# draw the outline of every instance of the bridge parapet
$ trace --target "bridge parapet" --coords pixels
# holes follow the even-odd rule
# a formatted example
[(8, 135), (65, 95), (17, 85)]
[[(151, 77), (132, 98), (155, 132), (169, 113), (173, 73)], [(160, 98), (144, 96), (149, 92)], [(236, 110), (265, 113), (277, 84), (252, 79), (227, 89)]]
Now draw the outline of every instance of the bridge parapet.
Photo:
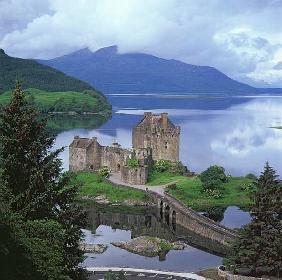
[(165, 192), (163, 195), (152, 191), (147, 191), (160, 209), (160, 213), (169, 225), (172, 221), (172, 217), (174, 217), (174, 223), (178, 224), (187, 229), (194, 232), (202, 237), (217, 243), (221, 245), (226, 247), (226, 253), (228, 250), (231, 242), (235, 239), (237, 235), (236, 231), (225, 227), (206, 217), (200, 214), (188, 207), (183, 203), (171, 195)]

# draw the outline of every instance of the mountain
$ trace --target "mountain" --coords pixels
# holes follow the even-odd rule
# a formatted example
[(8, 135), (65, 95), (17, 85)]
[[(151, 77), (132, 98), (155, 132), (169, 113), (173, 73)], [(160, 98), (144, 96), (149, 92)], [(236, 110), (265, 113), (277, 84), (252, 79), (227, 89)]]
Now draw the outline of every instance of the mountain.
[(100, 49), (94, 53), (87, 49), (83, 49), (67, 55), (49, 60), (40, 60), (39, 62), (50, 66), (72, 76), (85, 81), (106, 93), (156, 93), (165, 92), (188, 93), (256, 93), (256, 88), (250, 86), (246, 84), (238, 82), (230, 78), (213, 67), (205, 66), (197, 66), (171, 59), (169, 60), (146, 54), (136, 53), (118, 54), (116, 45)]
[(0, 93), (14, 88), (15, 84), (15, 80), (17, 79), (23, 82), (23, 88), (34, 88), (49, 91), (76, 91), (80, 92), (84, 90), (94, 90), (94, 88), (85, 82), (78, 80), (48, 66), (43, 65), (34, 60), (17, 58), (11, 57), (6, 54), (4, 50), (0, 49)]

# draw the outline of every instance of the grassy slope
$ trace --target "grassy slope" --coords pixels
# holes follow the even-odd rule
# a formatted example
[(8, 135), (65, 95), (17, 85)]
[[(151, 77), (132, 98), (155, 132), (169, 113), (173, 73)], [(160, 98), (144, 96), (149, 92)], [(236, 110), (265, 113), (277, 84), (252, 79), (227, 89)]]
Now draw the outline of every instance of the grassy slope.
[[(31, 88), (31, 89), (26, 90), (28, 98), (32, 98), (35, 105), (39, 110), (46, 113), (47, 112), (58, 111), (63, 112), (74, 111), (78, 113), (85, 112), (92, 112), (96, 113), (101, 112), (110, 111), (110, 107), (106, 104), (104, 99), (98, 94), (93, 91), (87, 93), (85, 92), (77, 92), (73, 91), (61, 92), (49, 92), (41, 90)], [(0, 95), (0, 105), (7, 105), (10, 100), (11, 96), (11, 91), (8, 91)]]
[(177, 188), (173, 190), (169, 188), (169, 193), (170, 193), (182, 201), (189, 206), (197, 210), (204, 210), (209, 207), (226, 206), (235, 205), (243, 207), (246, 207), (250, 205), (251, 201), (249, 197), (249, 192), (241, 190), (241, 186), (245, 184), (249, 184), (253, 181), (244, 177), (233, 177), (229, 178), (228, 182), (223, 185), (223, 196), (220, 198), (212, 198), (201, 192), (202, 188), (200, 179), (197, 177), (192, 177), (190, 178), (167, 173), (152, 173), (148, 185), (156, 185), (165, 184), (174, 181), (178, 181)]
[(100, 182), (97, 174), (88, 172), (78, 172), (76, 178), (81, 185), (80, 190), (80, 195), (83, 196), (95, 197), (101, 195), (105, 195), (112, 203), (121, 202), (129, 199), (133, 200), (146, 201), (146, 195), (141, 191), (129, 188), (125, 188), (123, 187), (119, 188), (114, 186), (109, 183), (104, 181)]

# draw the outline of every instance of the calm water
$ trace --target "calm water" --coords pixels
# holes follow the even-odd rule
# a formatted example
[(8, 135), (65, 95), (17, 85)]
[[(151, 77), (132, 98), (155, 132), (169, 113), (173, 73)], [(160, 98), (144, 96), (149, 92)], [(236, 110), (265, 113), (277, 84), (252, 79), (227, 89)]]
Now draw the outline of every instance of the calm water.
[[(153, 219), (149, 227), (144, 223), (143, 214), (127, 214), (116, 212), (112, 210), (108, 212), (106, 210), (98, 211), (93, 209), (92, 213), (89, 214), (91, 222), (88, 230), (84, 230), (85, 238), (88, 243), (99, 244), (107, 244), (108, 248), (106, 252), (102, 254), (96, 254), (88, 253), (84, 265), (89, 267), (98, 266), (110, 266), (155, 269), (170, 271), (183, 271), (190, 272), (217, 266), (221, 264), (222, 258), (206, 251), (198, 249), (194, 246), (189, 246), (181, 251), (171, 251), (166, 255), (165, 260), (160, 261), (158, 257), (146, 257), (137, 255), (126, 251), (111, 245), (111, 242), (124, 241), (128, 241), (132, 238), (142, 235), (156, 236), (170, 240), (174, 238), (164, 225)], [(248, 213), (243, 211), (236, 207), (228, 207), (224, 214), (224, 219), (220, 222), (232, 228), (242, 226), (250, 221), (250, 217)]]
[[(198, 98), (189, 98), (181, 96), (173, 97), (169, 96), (161, 97), (157, 95), (130, 96), (126, 95), (113, 95), (108, 97), (114, 107), (115, 112), (111, 120), (98, 129), (73, 129), (62, 132), (57, 136), (56, 147), (68, 146), (76, 134), (82, 137), (90, 137), (97, 136), (101, 144), (109, 145), (116, 140), (125, 147), (131, 147), (131, 130), (141, 119), (144, 111), (151, 111), (155, 113), (167, 112), (174, 123), (181, 126), (180, 159), (192, 170), (198, 172), (203, 170), (212, 164), (218, 164), (224, 166), (229, 174), (236, 175), (244, 175), (251, 172), (258, 174), (262, 169), (264, 164), (267, 160), (282, 175), (282, 130), (269, 127), (282, 125), (282, 96), (240, 97), (225, 97), (221, 96), (217, 98), (204, 97)], [(65, 169), (68, 169), (68, 149), (62, 155)]]

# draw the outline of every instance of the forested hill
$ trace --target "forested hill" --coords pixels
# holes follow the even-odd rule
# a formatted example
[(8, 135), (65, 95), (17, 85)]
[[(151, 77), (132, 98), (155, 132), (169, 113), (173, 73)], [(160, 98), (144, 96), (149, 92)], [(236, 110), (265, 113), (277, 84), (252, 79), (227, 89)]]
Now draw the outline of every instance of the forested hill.
[(93, 52), (87, 49), (83, 49), (67, 55), (49, 60), (40, 60), (39, 62), (55, 68), (67, 74), (85, 81), (93, 85), (98, 89), (105, 93), (157, 93), (161, 92), (196, 93), (249, 93), (256, 93), (257, 89), (246, 84), (235, 81), (213, 67), (192, 65), (179, 61), (171, 59), (165, 59), (146, 54), (138, 53), (134, 53), (118, 54), (116, 45)]
[(48, 66), (39, 63), (33, 60), (27, 59), (16, 58), (8, 56), (4, 51), (5, 50), (0, 49), (0, 93), (9, 90), (13, 89), (15, 85), (15, 80), (17, 79), (23, 82), (23, 88), (34, 88), (47, 91), (72, 91), (81, 92), (85, 90), (94, 90), (94, 88), (85, 82), (78, 80)]

